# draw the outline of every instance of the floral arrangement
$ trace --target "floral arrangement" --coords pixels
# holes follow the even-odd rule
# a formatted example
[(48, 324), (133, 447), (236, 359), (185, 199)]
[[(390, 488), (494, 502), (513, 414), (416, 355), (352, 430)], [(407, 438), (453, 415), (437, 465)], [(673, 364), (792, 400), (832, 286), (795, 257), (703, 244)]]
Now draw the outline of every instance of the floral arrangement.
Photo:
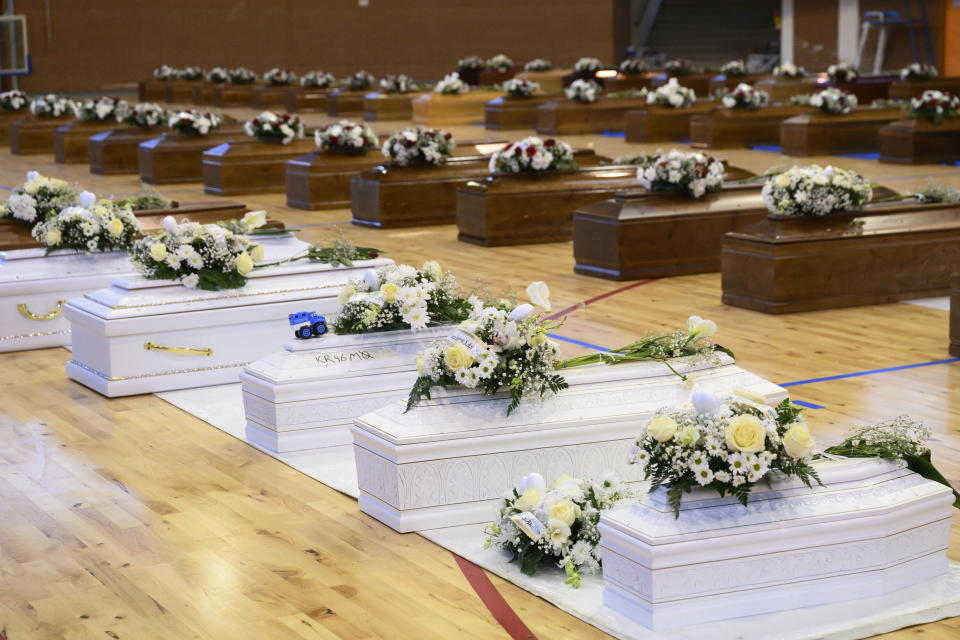
[(26, 225), (32, 225), (37, 222), (41, 222), (65, 208), (78, 204), (79, 190), (65, 181), (55, 178), (48, 178), (35, 171), (29, 171), (26, 176), (26, 182), (15, 188), (0, 210), (0, 218), (10, 219)]
[(485, 64), (487, 68), (502, 72), (510, 71), (513, 67), (514, 63), (512, 59), (506, 55), (501, 53), (494, 56), (487, 60)]
[(28, 107), (30, 101), (27, 94), (21, 91), (15, 90), (11, 90), (0, 93), (0, 109), (7, 111), (19, 111)]
[(263, 74), (263, 80), (267, 85), (276, 86), (288, 86), (295, 83), (297, 76), (293, 71), (283, 68), (272, 68)]
[(747, 67), (743, 60), (737, 59), (738, 60), (733, 60), (726, 63), (720, 67), (720, 72), (728, 76), (742, 76), (747, 74)]
[(693, 393), (693, 406), (672, 411), (661, 410), (644, 426), (631, 452), (630, 462), (642, 465), (646, 478), (651, 480), (651, 493), (661, 487), (666, 487), (668, 501), (678, 518), (683, 494), (696, 486), (709, 487), (723, 496), (731, 495), (747, 506), (752, 487), (773, 472), (796, 477), (810, 488), (812, 479), (820, 482), (816, 471), (809, 463), (816, 444), (798, 410), (787, 398), (775, 408), (769, 406), (763, 398), (749, 392), (743, 392), (722, 400), (708, 392), (698, 391)]
[(170, 114), (166, 109), (155, 103), (137, 103), (130, 108), (124, 113), (118, 117), (118, 121), (127, 124), (142, 128), (148, 128), (158, 126), (167, 120)]
[(921, 63), (912, 63), (900, 70), (899, 75), (902, 80), (916, 79), (921, 80), (925, 80), (932, 79), (938, 76), (938, 71), (934, 66)]
[(696, 98), (694, 90), (681, 86), (675, 77), (670, 77), (667, 83), (658, 87), (653, 91), (648, 93), (647, 100), (647, 104), (655, 104), (675, 108), (681, 108), (690, 106), (695, 102)]
[(300, 86), (306, 88), (328, 88), (336, 85), (336, 78), (331, 74), (320, 70), (312, 71), (300, 77)]
[(593, 73), (604, 68), (603, 63), (598, 58), (588, 57), (580, 57), (574, 65), (574, 71), (580, 73)]
[(803, 167), (794, 167), (784, 172), (769, 177), (762, 188), (762, 198), (769, 211), (778, 215), (820, 217), (834, 212), (859, 209), (873, 197), (871, 184), (855, 172), (830, 166), (823, 168), (816, 164)]
[(482, 69), (484, 67), (485, 61), (478, 56), (467, 56), (458, 60), (457, 66), (459, 71), (469, 71)]
[(635, 154), (629, 154), (615, 158), (610, 164), (622, 166), (623, 165), (647, 165), (653, 162), (653, 159), (657, 157), (656, 155), (650, 155), (642, 152)]
[(829, 66), (826, 72), (828, 77), (831, 81), (844, 83), (856, 80), (859, 76), (858, 72), (850, 64), (843, 62)]
[(540, 90), (540, 84), (526, 79), (515, 77), (504, 82), (502, 86), (504, 93), (509, 96), (516, 98), (522, 98), (529, 97)]
[(524, 68), (525, 71), (531, 71), (535, 72), (548, 71), (552, 69), (552, 64), (549, 60), (537, 58), (525, 63)]
[(857, 105), (857, 98), (855, 94), (841, 89), (833, 88), (827, 88), (810, 96), (808, 104), (826, 113), (836, 115), (842, 115), (850, 113)]
[(908, 469), (926, 478), (940, 483), (952, 489), (955, 500), (953, 504), (954, 508), (960, 509), (960, 495), (933, 465), (931, 452), (926, 443), (932, 436), (930, 429), (904, 415), (881, 423), (856, 429), (840, 443), (824, 450), (824, 457), (839, 456), (850, 458), (861, 458), (868, 457), (904, 461)]
[(86, 121), (102, 121), (115, 120), (120, 121), (126, 114), (129, 108), (127, 102), (113, 97), (105, 96), (94, 98), (88, 98), (78, 102), (74, 102), (72, 106), (75, 115), (79, 120)]
[(221, 84), (228, 82), (230, 78), (228, 69), (220, 67), (215, 67), (208, 72), (205, 79), (210, 83)]
[(804, 77), (807, 75), (807, 71), (801, 66), (790, 63), (785, 63), (774, 67), (773, 74), (775, 77), (789, 79), (799, 79)]
[[(469, 316), (448, 339), (436, 341), (421, 352), (417, 358), (418, 377), (408, 397), (407, 411), (424, 399), (428, 399), (433, 386), (481, 388), (486, 396), (508, 389), (511, 399), (507, 413), (511, 413), (525, 396), (535, 395), (541, 398), (558, 392), (568, 386), (565, 380), (555, 372), (558, 361), (558, 346), (546, 336), (553, 325), (534, 309), (533, 304), (513, 305), (504, 300), (495, 305), (486, 305), (471, 295)], [(535, 282), (528, 286), (527, 292), (532, 302), (546, 311), (550, 311), (549, 290), (544, 282)]]
[(689, 61), (682, 59), (672, 59), (664, 63), (663, 69), (667, 74), (675, 76), (680, 75), (685, 75), (693, 72), (695, 70), (689, 62)]
[(565, 94), (568, 99), (588, 103), (596, 101), (598, 95), (602, 89), (598, 83), (593, 80), (576, 79), (565, 90)]
[(489, 172), (514, 173), (539, 172), (567, 168), (576, 168), (573, 151), (568, 143), (550, 138), (544, 140), (537, 137), (528, 137), (518, 141), (510, 143), (490, 157)]
[(388, 93), (395, 94), (406, 94), (417, 90), (418, 88), (412, 77), (405, 74), (389, 74), (381, 79), (379, 83), (381, 88)]
[(458, 285), (450, 272), (445, 272), (436, 261), (426, 261), (420, 270), (408, 265), (391, 265), (366, 271), (361, 279), (352, 280), (343, 287), (337, 299), (342, 309), (333, 324), (336, 333), (342, 334), (409, 329), (416, 331), (426, 328), (430, 324), (457, 323), (466, 319), (471, 308), (469, 303), (458, 295)]
[(943, 123), (944, 119), (956, 117), (960, 106), (960, 98), (949, 93), (935, 90), (927, 90), (917, 97), (911, 98), (909, 113), (911, 117), (927, 119), (937, 124)]
[(174, 113), (170, 117), (168, 124), (169, 128), (179, 133), (187, 135), (205, 136), (220, 126), (222, 122), (221, 116), (212, 112), (203, 112), (195, 110), (188, 110)]
[(196, 66), (189, 66), (179, 70), (176, 78), (187, 81), (198, 81), (204, 79), (205, 73), (201, 67)]
[(185, 222), (178, 224), (171, 215), (163, 221), (164, 230), (136, 241), (130, 251), (133, 264), (146, 278), (178, 281), (186, 287), (210, 290), (237, 288), (245, 284), (247, 275), (254, 267), (254, 263), (263, 261), (263, 249), (261, 245), (252, 243), (243, 236), (215, 224), (201, 224), (193, 222)]
[(468, 84), (461, 79), (458, 72), (452, 72), (440, 80), (434, 87), (434, 92), (447, 95), (456, 95), (468, 93), (470, 89)]
[(286, 228), (276, 229), (261, 229), (267, 222), (267, 215), (265, 210), (247, 211), (241, 219), (229, 219), (216, 222), (217, 225), (238, 235), (270, 235), (285, 234), (290, 232)]
[(679, 191), (693, 198), (700, 198), (707, 192), (716, 192), (722, 189), (725, 171), (724, 165), (722, 161), (702, 153), (673, 150), (665, 154), (661, 150), (647, 162), (639, 167), (637, 173), (639, 182), (645, 189), (657, 191)]
[(114, 201), (115, 205), (122, 208), (130, 207), (134, 211), (171, 209), (178, 205), (172, 200), (162, 195), (152, 184), (141, 183), (141, 192)]
[(129, 250), (141, 233), (141, 227), (131, 208), (118, 206), (107, 199), (96, 201), (96, 196), (89, 192), (82, 192), (79, 197), (77, 206), (69, 206), (39, 223), (32, 229), (31, 234), (34, 238), (44, 244), (48, 253), (60, 249), (73, 250), (77, 252), (122, 250)]
[(159, 67), (154, 69), (153, 74), (154, 77), (161, 80), (168, 80), (176, 78), (179, 73), (177, 69), (165, 64)]
[(349, 120), (341, 120), (337, 123), (322, 126), (315, 131), (315, 141), (318, 147), (325, 151), (358, 155), (363, 155), (370, 149), (376, 148), (378, 144), (378, 137), (369, 126), (359, 124)]
[(250, 69), (243, 67), (238, 67), (229, 70), (228, 73), (229, 82), (233, 84), (245, 85), (252, 84), (258, 80), (258, 76), (257, 73)]
[(739, 83), (737, 87), (725, 93), (721, 99), (722, 104), (727, 108), (743, 108), (753, 110), (757, 109), (765, 105), (769, 102), (769, 95), (766, 91), (758, 90), (749, 84), (743, 83)]
[(48, 95), (39, 96), (32, 98), (29, 106), (31, 114), (42, 118), (47, 117), (54, 118), (64, 116), (72, 107), (72, 101), (64, 97), (54, 94), (46, 94)]
[(343, 84), (351, 91), (361, 91), (369, 89), (375, 83), (375, 76), (364, 70), (360, 70), (343, 80)]
[(383, 155), (393, 162), (401, 166), (406, 166), (416, 163), (424, 163), (432, 165), (442, 164), (456, 146), (451, 134), (442, 130), (417, 126), (402, 130), (390, 135), (383, 145), (382, 150)]
[(262, 141), (278, 141), (286, 146), (295, 139), (303, 137), (305, 129), (303, 124), (297, 116), (269, 111), (264, 111), (244, 124), (244, 130), (247, 135)]
[(529, 473), (503, 499), (495, 521), (486, 528), (485, 549), (494, 546), (510, 552), (524, 574), (533, 575), (544, 560), (549, 559), (565, 570), (567, 577), (565, 582), (575, 588), (579, 588), (581, 573), (594, 574), (600, 569), (601, 559), (597, 549), (600, 537), (597, 527), (601, 512), (610, 509), (616, 502), (633, 496), (612, 473), (596, 483), (564, 475), (559, 476), (548, 490), (544, 479), (539, 473)]
[(629, 75), (637, 75), (647, 71), (648, 68), (646, 64), (642, 59), (634, 58), (626, 58), (619, 64), (619, 72)]

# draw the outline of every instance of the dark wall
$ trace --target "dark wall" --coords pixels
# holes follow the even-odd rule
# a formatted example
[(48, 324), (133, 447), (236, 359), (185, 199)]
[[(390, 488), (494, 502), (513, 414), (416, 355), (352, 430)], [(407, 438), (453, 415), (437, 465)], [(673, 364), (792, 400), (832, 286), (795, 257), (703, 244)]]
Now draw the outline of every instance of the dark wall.
[(582, 56), (594, 56), (610, 62), (614, 60), (614, 0), (369, 0), (369, 7), (359, 7), (357, 0), (164, 0), (17, 0), (16, 11), (26, 15), (34, 74), (20, 80), (21, 88), (28, 91), (104, 91), (146, 77), (157, 65), (246, 66), (261, 72), (275, 66), (286, 66), (300, 72), (321, 68), (342, 77), (363, 67), (378, 76), (390, 72), (404, 72), (424, 80), (436, 79), (455, 68), (457, 58), (467, 55), (490, 56), (503, 51), (519, 63), (537, 57), (550, 58), (555, 64), (570, 63)]

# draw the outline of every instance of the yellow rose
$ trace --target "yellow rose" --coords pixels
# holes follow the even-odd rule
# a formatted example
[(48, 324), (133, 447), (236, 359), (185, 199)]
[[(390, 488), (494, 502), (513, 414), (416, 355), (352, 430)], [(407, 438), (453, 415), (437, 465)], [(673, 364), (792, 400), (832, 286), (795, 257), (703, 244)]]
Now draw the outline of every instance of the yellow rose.
[(235, 260), (235, 265), (238, 271), (241, 275), (245, 275), (251, 271), (253, 267), (253, 261), (248, 253), (244, 251), (237, 256)]
[(815, 442), (805, 425), (801, 423), (796, 422), (789, 425), (783, 437), (783, 445), (787, 454), (793, 458), (798, 459), (802, 459), (807, 457), (812, 453), (815, 446)]
[(539, 502), (542, 494), (540, 490), (535, 488), (530, 488), (523, 492), (523, 494), (514, 502), (514, 506), (522, 511), (528, 511), (533, 509)]
[(775, 183), (778, 187), (785, 188), (789, 186), (791, 181), (790, 177), (785, 173), (779, 173), (775, 179)]
[(250, 254), (253, 261), (258, 263), (264, 261), (265, 257), (265, 252), (263, 246), (259, 244), (253, 244), (251, 247)]
[(475, 358), (466, 345), (461, 342), (456, 342), (444, 349), (444, 363), (452, 370), (457, 370), (466, 368), (473, 364)]
[(546, 342), (546, 332), (538, 330), (533, 334), (529, 340), (529, 344), (533, 346), (537, 346), (542, 344)]
[(565, 474), (561, 474), (554, 482), (551, 488), (555, 489), (565, 482), (573, 479), (569, 475)]
[(167, 251), (165, 245), (160, 243), (157, 243), (152, 246), (150, 250), (150, 254), (153, 259), (157, 262), (161, 262), (165, 260), (167, 256)]
[(766, 430), (757, 417), (747, 414), (732, 417), (725, 431), (725, 439), (728, 448), (746, 453), (756, 453), (762, 451), (765, 447)]
[(58, 245), (61, 241), (61, 232), (57, 229), (51, 229), (45, 233), (44, 240), (45, 244), (50, 245)]
[(341, 290), (338, 296), (338, 303), (342, 306), (355, 294), (356, 290), (352, 283), (347, 283)]
[(654, 418), (648, 423), (647, 428), (648, 433), (656, 440), (660, 442), (665, 442), (669, 440), (673, 437), (677, 430), (678, 425), (671, 417), (662, 415)]
[(398, 294), (399, 290), (396, 284), (390, 283), (385, 283), (380, 287), (380, 291), (384, 296), (384, 297), (387, 302), (394, 302)]
[(439, 280), (443, 274), (442, 269), (438, 262), (434, 261), (426, 261), (423, 265), (421, 271), (432, 280)]
[(548, 510), (549, 518), (559, 520), (571, 527), (573, 524), (580, 515), (580, 507), (568, 499), (564, 499), (552, 504)]
[(119, 237), (123, 231), (123, 224), (121, 220), (117, 218), (113, 218), (107, 225), (107, 230), (109, 234), (115, 237)]

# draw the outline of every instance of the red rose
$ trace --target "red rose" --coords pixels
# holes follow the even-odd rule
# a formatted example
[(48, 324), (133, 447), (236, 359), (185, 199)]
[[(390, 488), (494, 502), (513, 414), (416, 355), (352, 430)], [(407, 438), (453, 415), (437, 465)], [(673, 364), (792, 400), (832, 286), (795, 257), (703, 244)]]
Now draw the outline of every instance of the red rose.
[(449, 133), (449, 132), (444, 135), (444, 139), (446, 140), (450, 140), (452, 138), (452, 134)]
[(526, 148), (526, 155), (531, 158), (536, 154), (537, 150), (532, 146)]
[(544, 145), (546, 148), (550, 148), (554, 146), (555, 144), (555, 140), (551, 138), (548, 139), (544, 141)]

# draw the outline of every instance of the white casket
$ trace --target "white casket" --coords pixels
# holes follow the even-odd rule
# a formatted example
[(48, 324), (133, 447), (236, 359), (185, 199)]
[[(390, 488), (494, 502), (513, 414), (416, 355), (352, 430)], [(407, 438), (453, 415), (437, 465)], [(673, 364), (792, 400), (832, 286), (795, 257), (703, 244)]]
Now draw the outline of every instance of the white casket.
[(660, 629), (785, 610), (885, 594), (945, 573), (953, 494), (946, 486), (927, 480), (891, 461), (868, 459), (815, 463), (825, 487), (808, 488), (796, 479), (780, 477), (769, 488), (762, 483), (753, 488), (747, 508), (734, 499), (721, 499), (715, 491), (697, 488), (682, 498), (680, 518), (676, 520), (662, 488), (637, 503), (621, 505), (601, 515), (600, 525), (605, 605), (649, 627)]
[[(274, 351), (292, 335), (287, 315), (304, 310), (330, 315), (338, 311), (337, 295), (347, 280), (360, 277), (365, 269), (391, 264), (391, 259), (356, 261), (353, 267), (337, 267), (304, 260), (252, 271), (246, 284), (239, 289), (208, 291), (187, 288), (177, 283), (134, 276), (115, 277), (111, 286), (70, 300), (64, 308), (64, 315), (71, 324), (73, 358), (67, 365), (67, 376), (109, 397), (231, 383), (237, 381), (241, 367)], [(264, 245), (267, 262), (297, 254), (306, 244), (287, 236), (266, 236), (255, 240)]]
[(432, 342), (450, 334), (452, 327), (448, 325), (428, 328), (420, 331), (403, 330), (350, 335), (328, 334), (319, 338), (306, 340), (290, 339), (283, 349), (244, 367), (240, 375), (243, 393), (247, 440), (271, 451), (285, 452), (353, 444), (350, 426), (355, 418), (407, 395), (417, 376), (415, 362), (417, 353)]
[[(507, 416), (508, 395), (484, 396), (479, 390), (433, 390), (433, 398), (404, 414), (405, 401), (397, 401), (355, 420), (353, 431), (361, 510), (400, 532), (492, 521), (497, 501), (524, 475), (534, 470), (549, 478), (564, 474), (593, 479), (611, 470), (627, 481), (640, 481), (641, 470), (627, 463), (630, 448), (645, 421), (658, 409), (688, 402), (692, 391), (661, 363), (642, 362), (616, 365), (591, 365), (562, 371), (571, 388), (541, 403), (529, 401)], [(744, 387), (776, 402), (787, 396), (785, 390), (734, 365), (732, 358), (721, 354), (719, 364), (673, 365), (683, 372), (695, 371), (697, 388), (723, 394)]]
[(114, 252), (83, 254), (59, 252), (47, 256), (44, 247), (0, 252), (0, 348), (0, 352), (63, 346), (70, 343), (70, 326), (62, 311), (67, 301), (86, 292), (108, 286), (112, 278), (125, 274), (132, 274), (134, 268), (124, 252)]

